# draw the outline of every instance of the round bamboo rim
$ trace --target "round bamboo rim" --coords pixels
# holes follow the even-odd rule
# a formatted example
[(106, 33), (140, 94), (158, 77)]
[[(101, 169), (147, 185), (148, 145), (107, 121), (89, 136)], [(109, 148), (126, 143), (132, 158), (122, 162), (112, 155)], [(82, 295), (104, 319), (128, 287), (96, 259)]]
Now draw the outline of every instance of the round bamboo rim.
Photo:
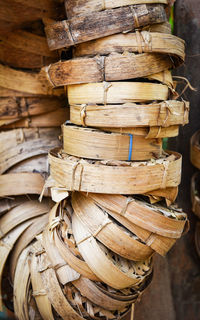
[(199, 189), (200, 183), (200, 173), (198, 172), (194, 174), (191, 181), (191, 196), (192, 206), (192, 210), (200, 219), (200, 202)]
[(101, 104), (105, 105), (110, 104), (122, 104), (136, 102), (144, 102), (157, 100), (158, 101), (163, 101), (168, 99), (169, 90), (167, 85), (155, 83), (147, 82), (101, 82), (99, 83), (91, 83), (71, 85), (67, 85), (68, 100), (70, 105), (95, 104)]
[(72, 206), (74, 210), (74, 213), (77, 217), (84, 225), (89, 233), (95, 238), (102, 243), (108, 248), (117, 254), (127, 259), (138, 261), (145, 260), (153, 254), (153, 250), (152, 250), (146, 246), (141, 242), (132, 234), (127, 232), (127, 230), (123, 228), (123, 225), (118, 226), (115, 221), (111, 219), (109, 215), (95, 204), (91, 199), (85, 197), (79, 193), (74, 193), (72, 199)]
[[(50, 227), (55, 225), (53, 224), (57, 221), (56, 227), (54, 228), (52, 227), (52, 231), (54, 238), (55, 244), (61, 256), (68, 265), (77, 272), (89, 279), (94, 281), (98, 281), (100, 280), (87, 265), (80, 255), (79, 251), (75, 248), (74, 243), (74, 239), (73, 237), (73, 241), (65, 241), (69, 238), (71, 237), (66, 238), (64, 243), (58, 228), (60, 219), (57, 215), (58, 204), (56, 204), (51, 210), (49, 214), (49, 223)], [(71, 225), (70, 221), (67, 221), (68, 225), (65, 227), (71, 229)]]
[(118, 0), (112, 1), (114, 0), (91, 0), (87, 1), (87, 5), (84, 0), (77, 2), (73, 0), (65, 0), (65, 6), (66, 12), (68, 19), (70, 19), (78, 15), (86, 15), (90, 12), (94, 12), (99, 11), (116, 8), (124, 6), (132, 5), (147, 4), (155, 4), (153, 3), (159, 4), (157, 3), (164, 4), (168, 4), (168, 0)]
[(196, 168), (200, 169), (200, 130), (198, 130), (192, 137), (190, 143), (190, 159), (192, 163)]
[(133, 127), (142, 127), (146, 126), (153, 127), (168, 127), (176, 125), (184, 125), (188, 123), (189, 119), (189, 102), (172, 100), (164, 101), (165, 102), (146, 104), (140, 104), (128, 103), (116, 105), (70, 105), (70, 121), (75, 124), (80, 125), (96, 127), (124, 128)]
[(86, 128), (68, 124), (62, 126), (63, 132), (63, 148), (66, 153), (72, 155), (79, 157), (90, 159), (103, 159), (126, 160), (148, 160), (152, 158), (159, 158), (162, 153), (162, 139), (146, 139), (142, 136), (132, 135), (117, 133), (112, 133), (106, 132), (91, 128)]
[(48, 66), (43, 69), (46, 73), (46, 78), (53, 87), (59, 87), (59, 86), (75, 84), (108, 81), (115, 81), (131, 79), (144, 77), (164, 71), (173, 68), (174, 64), (170, 56), (157, 53), (144, 53), (136, 55), (132, 53), (122, 54), (114, 53), (107, 56), (101, 56), (77, 58), (58, 62)]
[(81, 191), (98, 193), (102, 193), (102, 189), (104, 193), (117, 194), (142, 194), (153, 190), (162, 189), (169, 187), (177, 187), (180, 183), (182, 158), (180, 154), (174, 152), (169, 154), (161, 159), (147, 162), (138, 162), (108, 161), (96, 161), (86, 160), (71, 156), (58, 149), (55, 149), (50, 152), (49, 157), (50, 169), (51, 175), (58, 185), (65, 187), (69, 191)]
[(72, 227), (77, 246), (82, 255), (89, 266), (98, 277), (104, 282), (110, 286), (116, 289), (122, 289), (128, 287), (133, 287), (133, 288), (143, 281), (147, 275), (151, 272), (151, 259), (147, 259), (146, 261), (142, 262), (134, 262), (130, 260), (125, 259), (117, 255), (110, 251), (103, 245), (97, 242), (94, 237), (90, 234), (82, 223), (77, 217), (76, 215), (72, 215)]
[[(164, 256), (171, 248), (174, 244), (176, 239), (180, 238), (186, 225), (188, 225), (187, 216), (183, 213), (178, 214), (177, 212), (172, 210), (170, 211), (165, 208), (160, 207), (154, 207), (144, 202), (139, 202), (132, 198), (127, 198), (123, 196), (111, 195), (107, 195), (89, 194), (89, 198), (92, 198), (95, 203), (108, 213), (108, 214), (134, 234), (148, 246), (159, 254)], [(146, 220), (147, 214), (150, 218), (147, 222)], [(168, 218), (170, 214), (172, 218)], [(164, 217), (163, 211), (165, 215)]]
[[(51, 51), (65, 47), (69, 47), (77, 44), (95, 39), (101, 38), (102, 35), (107, 36), (122, 32), (129, 32), (137, 28), (156, 23), (161, 23), (166, 21), (165, 9), (163, 4), (142, 4), (144, 5), (129, 6), (106, 10), (98, 12), (89, 12), (86, 17), (77, 16), (69, 20), (65, 20), (46, 24), (45, 30), (48, 44)], [(125, 20), (127, 24), (123, 24)]]
[(151, 33), (147, 31), (136, 31), (135, 33), (119, 34), (114, 35), (102, 38), (77, 45), (74, 49), (74, 57), (78, 57), (92, 55), (90, 56), (99, 55), (106, 55), (114, 52), (121, 53), (125, 52), (134, 53), (157, 53), (168, 54), (172, 56), (175, 64), (177, 66), (184, 62), (185, 58), (185, 43), (182, 39), (170, 34), (156, 33)]

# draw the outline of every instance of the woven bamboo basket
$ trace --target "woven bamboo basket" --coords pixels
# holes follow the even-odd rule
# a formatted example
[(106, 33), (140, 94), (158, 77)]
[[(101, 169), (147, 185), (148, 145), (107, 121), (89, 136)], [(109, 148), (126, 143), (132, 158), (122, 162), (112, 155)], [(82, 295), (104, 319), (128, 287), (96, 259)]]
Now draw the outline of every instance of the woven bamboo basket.
[(49, 157), (50, 169), (51, 175), (58, 185), (64, 187), (69, 191), (81, 191), (99, 193), (105, 192), (103, 193), (118, 194), (143, 194), (153, 190), (162, 189), (169, 187), (176, 187), (180, 184), (181, 168), (181, 155), (173, 152), (157, 160), (146, 162), (126, 162), (114, 160), (98, 161), (86, 160), (71, 156), (58, 149), (55, 149), (50, 152)]
[(196, 168), (200, 169), (200, 131), (199, 129), (192, 137), (190, 143), (190, 159), (192, 163)]
[(77, 45), (74, 49), (74, 57), (101, 55), (106, 55), (114, 52), (121, 53), (129, 52), (130, 53), (156, 53), (169, 54), (172, 58), (176, 67), (181, 64), (185, 59), (185, 42), (181, 39), (175, 36), (169, 34), (157, 33), (151, 33), (147, 31), (141, 31), (143, 32), (136, 31), (135, 33), (119, 34), (114, 35), (84, 43)]
[(144, 5), (128, 6), (96, 12), (90, 12), (85, 16), (77, 16), (68, 20), (59, 21), (59, 22), (48, 23), (45, 28), (47, 39), (50, 50), (53, 50), (74, 45), (80, 43), (95, 39), (101, 38), (102, 35), (106, 36), (122, 32), (128, 32), (137, 28), (151, 24), (165, 22), (166, 20), (164, 5), (160, 4), (142, 4)]
[(145, 245), (136, 237), (132, 234), (127, 232), (127, 230), (121, 225), (118, 226), (112, 218), (105, 212), (102, 209), (98, 208), (92, 200), (86, 198), (82, 195), (78, 193), (75, 193), (72, 198), (72, 205), (76, 216), (84, 225), (93, 237), (104, 244), (108, 248), (119, 255), (127, 259), (136, 261), (140, 261), (144, 260), (148, 258), (153, 254), (153, 250)]
[[(188, 228), (187, 215), (181, 211), (176, 211), (171, 208), (169, 209), (159, 206), (153, 206), (143, 201), (139, 201), (131, 197), (127, 197), (120, 195), (90, 194), (88, 194), (88, 197), (104, 210), (117, 221), (123, 225), (140, 239), (148, 246), (155, 251), (162, 255), (165, 255), (173, 245), (178, 238), (180, 238), (184, 230)], [(76, 198), (82, 200), (82, 197), (76, 192)], [(84, 219), (84, 223), (88, 225), (90, 223)], [(91, 215), (94, 211), (90, 211)], [(86, 198), (85, 201), (87, 203)]]
[(63, 145), (64, 151), (68, 154), (73, 155), (79, 157), (90, 159), (104, 159), (127, 160), (148, 160), (152, 158), (159, 158), (162, 153), (162, 139), (146, 139), (140, 136), (117, 133), (111, 133), (102, 131), (95, 129), (82, 127), (73, 125), (69, 123), (69, 124), (63, 126)]
[(200, 187), (199, 189), (200, 183), (200, 176), (199, 172), (198, 172), (194, 174), (191, 181), (191, 196), (192, 206), (192, 210), (200, 219), (200, 198), (199, 193)]
[(70, 118), (71, 122), (80, 125), (90, 126), (94, 127), (125, 128), (150, 126), (151, 127), (155, 126), (160, 127), (168, 127), (176, 125), (183, 125), (188, 123), (189, 111), (189, 102), (181, 102), (174, 100), (164, 101), (164, 102), (148, 104), (141, 104), (129, 103), (121, 104), (113, 105), (115, 104), (97, 105), (70, 105)]
[(134, 53), (129, 53), (123, 54), (113, 53), (107, 56), (83, 57), (64, 61), (60, 61), (49, 66), (44, 69), (46, 72), (46, 77), (50, 84), (56, 87), (73, 84), (97, 82), (108, 81), (115, 81), (131, 79), (144, 77), (164, 71), (173, 68), (174, 64), (170, 56), (157, 53), (144, 53), (135, 55)]
[(87, 1), (87, 3), (83, 0), (79, 1), (79, 2), (72, 0), (65, 0), (65, 6), (66, 12), (68, 19), (70, 19), (75, 16), (82, 15), (86, 15), (90, 12), (94, 12), (99, 11), (116, 8), (124, 6), (132, 5), (145, 4), (152, 4), (156, 3), (167, 4), (167, 0), (126, 0), (124, 1), (120, 0), (114, 1), (110, 0), (106, 0), (104, 1), (100, 0), (94, 1), (96, 0), (91, 0)]
[(3, 63), (15, 68), (21, 68), (38, 69), (44, 66), (56, 61), (59, 57), (56, 52), (50, 52), (47, 45), (45, 37), (37, 35), (33, 33), (22, 30), (15, 30), (15, 32), (8, 32), (4, 33), (0, 32), (0, 61)]

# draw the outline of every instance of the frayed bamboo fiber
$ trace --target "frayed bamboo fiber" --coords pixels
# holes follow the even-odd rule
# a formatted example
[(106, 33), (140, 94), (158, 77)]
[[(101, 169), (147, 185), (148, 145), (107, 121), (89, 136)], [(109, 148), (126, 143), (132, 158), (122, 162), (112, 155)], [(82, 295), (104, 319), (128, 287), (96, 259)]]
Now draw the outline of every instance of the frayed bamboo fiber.
[(190, 143), (190, 159), (192, 163), (196, 168), (200, 169), (200, 131), (199, 129), (192, 137)]
[(155, 126), (158, 127), (168, 127), (176, 125), (183, 125), (188, 123), (189, 111), (189, 102), (180, 101), (173, 100), (165, 101), (158, 103), (144, 104), (124, 103), (126, 104), (108, 105), (90, 105), (86, 104), (78, 105), (70, 105), (70, 118), (71, 122), (80, 125), (90, 126), (94, 127), (125, 128), (150, 126), (151, 127)]
[(77, 16), (69, 20), (65, 20), (46, 25), (45, 30), (49, 47), (52, 50), (71, 46), (73, 45), (102, 37), (102, 35), (106, 36), (122, 32), (128, 32), (137, 28), (151, 24), (165, 22), (166, 20), (164, 5), (160, 4), (142, 4), (144, 5), (128, 6), (96, 12), (88, 13), (86, 17)]
[(135, 33), (119, 34), (113, 35), (77, 45), (74, 49), (74, 57), (101, 55), (106, 55), (114, 52), (121, 53), (129, 52), (130, 53), (158, 53), (167, 54), (173, 57), (174, 62), (176, 66), (177, 66), (184, 62), (185, 58), (185, 43), (182, 39), (175, 36), (169, 34), (157, 33), (151, 33), (147, 31), (136, 31)]
[(167, 4), (167, 0), (118, 0), (112, 1), (114, 0), (90, 0), (86, 2), (83, 0), (76, 2), (78, 1), (70, 0), (65, 0), (65, 4), (66, 12), (68, 19), (78, 15), (86, 15), (90, 12), (100, 11), (110, 9), (131, 5), (146, 4), (152, 4), (156, 3)]
[(162, 189), (169, 187), (176, 187), (180, 184), (181, 170), (181, 165), (182, 159), (180, 154), (174, 152), (158, 160), (146, 162), (137, 162), (109, 161), (96, 161), (86, 160), (71, 156), (58, 149), (55, 149), (50, 152), (49, 157), (50, 169), (51, 175), (58, 185), (64, 187), (69, 191), (80, 191), (100, 193), (121, 194), (142, 194), (153, 190)]
[(108, 248), (119, 255), (127, 259), (136, 261), (140, 261), (144, 260), (148, 258), (153, 254), (153, 250), (141, 242), (134, 235), (130, 233), (121, 225), (118, 226), (115, 222), (115, 220), (112, 220), (109, 215), (97, 206), (90, 198), (86, 198), (79, 193), (75, 193), (72, 198), (72, 206), (74, 210), (74, 213), (81, 221), (90, 233), (90, 234), (96, 238), (101, 242)]
[(77, 246), (79, 250), (86, 262), (96, 275), (104, 282), (110, 286), (116, 289), (122, 289), (128, 287), (135, 287), (143, 281), (147, 275), (151, 273), (151, 259), (141, 262), (135, 262), (122, 258), (110, 251), (104, 246), (95, 240), (95, 238), (89, 233), (85, 227), (75, 214), (72, 217), (72, 227)]
[(200, 173), (198, 172), (194, 174), (191, 181), (191, 196), (192, 206), (192, 210), (200, 219), (200, 198), (199, 194), (200, 186)]
[(108, 81), (114, 81), (131, 79), (149, 76), (149, 75), (156, 74), (169, 69), (173, 68), (174, 64), (170, 56), (157, 53), (144, 53), (135, 55), (134, 53), (119, 54), (117, 53), (112, 53), (107, 56), (83, 57), (64, 61), (60, 61), (49, 66), (42, 70), (46, 71), (46, 78), (50, 84), (56, 87), (67, 85), (85, 83)]
[(104, 159), (127, 160), (148, 160), (152, 158), (159, 158), (162, 153), (162, 139), (146, 139), (140, 136), (117, 133), (111, 133), (98, 130), (97, 129), (81, 127), (70, 124), (62, 125), (63, 133), (63, 148), (66, 153), (72, 155), (79, 157), (90, 159)]

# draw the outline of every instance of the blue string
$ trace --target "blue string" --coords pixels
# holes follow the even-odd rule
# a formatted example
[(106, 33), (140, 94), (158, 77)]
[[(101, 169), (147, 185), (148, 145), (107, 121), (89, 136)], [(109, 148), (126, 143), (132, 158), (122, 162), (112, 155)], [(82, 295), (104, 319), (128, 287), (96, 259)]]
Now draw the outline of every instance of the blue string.
[(128, 161), (131, 161), (132, 156), (133, 142), (133, 135), (131, 134), (129, 134), (130, 139), (129, 146), (129, 154)]

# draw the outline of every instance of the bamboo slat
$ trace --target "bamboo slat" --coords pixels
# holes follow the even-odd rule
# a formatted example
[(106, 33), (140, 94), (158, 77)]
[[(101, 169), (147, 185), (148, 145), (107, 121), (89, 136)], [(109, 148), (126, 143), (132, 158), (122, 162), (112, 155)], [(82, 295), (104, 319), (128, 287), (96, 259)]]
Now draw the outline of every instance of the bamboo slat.
[(0, 86), (3, 88), (18, 91), (24, 92), (29, 94), (44, 95), (53, 95), (58, 96), (63, 94), (63, 90), (53, 90), (46, 78), (46, 76), (43, 72), (39, 73), (28, 72), (16, 70), (12, 68), (10, 68), (6, 66), (0, 65)]
[(114, 52), (121, 53), (125, 52), (134, 53), (146, 53), (150, 52), (157, 53), (168, 54), (172, 56), (175, 64), (177, 66), (184, 62), (185, 58), (185, 43), (182, 39), (175, 36), (169, 34), (157, 33), (151, 33), (147, 31), (141, 31), (143, 32), (136, 31), (135, 33), (119, 34), (114, 35), (91, 41), (77, 45), (74, 49), (74, 57), (78, 57), (92, 55), (106, 55)]
[[(132, 198), (128, 198), (120, 196), (89, 194), (92, 199), (110, 215), (129, 230), (138, 236), (144, 243), (163, 256), (167, 253), (174, 244), (176, 240), (181, 237), (185, 226), (187, 227), (187, 215), (182, 212), (178, 212), (173, 210), (168, 210), (160, 206), (153, 206), (143, 202), (139, 202)], [(149, 219), (145, 219), (148, 215)]]
[(0, 201), (0, 216), (4, 213), (8, 212), (11, 209), (18, 206), (27, 201), (27, 199), (28, 199), (26, 195), (22, 196), (15, 197), (2, 199)]
[(99, 193), (105, 192), (103, 193), (120, 194), (142, 194), (153, 190), (162, 189), (169, 187), (175, 187), (180, 184), (181, 168), (181, 155), (174, 152), (158, 160), (146, 162), (134, 162), (112, 161), (96, 161), (84, 160), (76, 157), (70, 156), (58, 149), (53, 149), (49, 155), (50, 169), (51, 175), (58, 185), (64, 187), (69, 191), (81, 191)]
[(60, 145), (58, 137), (59, 133), (59, 129), (51, 128), (32, 128), (28, 129), (19, 129), (2, 132), (0, 134), (0, 145), (1, 149), (0, 158), (1, 158), (0, 163), (0, 172), (1, 174), (5, 172), (10, 168), (24, 160), (28, 159), (35, 156), (47, 154), (50, 149), (56, 145)]
[(189, 102), (179, 101), (173, 100), (170, 100), (158, 103), (142, 104), (129, 103), (113, 105), (109, 104), (103, 105), (70, 105), (70, 121), (75, 124), (96, 127), (122, 128), (135, 127), (153, 126), (162, 127), (168, 127), (176, 125), (183, 125), (188, 123), (189, 119)]
[(200, 198), (199, 194), (200, 186), (200, 176), (199, 172), (198, 172), (194, 174), (191, 181), (191, 196), (192, 206), (192, 210), (200, 219)]
[(170, 187), (172, 188), (161, 189), (155, 190), (145, 194), (149, 197), (151, 203), (153, 204), (162, 200), (165, 199), (167, 206), (169, 206), (174, 203), (177, 197), (178, 193), (178, 187)]
[(190, 143), (190, 159), (192, 163), (196, 168), (200, 169), (200, 131), (199, 129), (192, 137)]
[(167, 4), (167, 0), (118, 0), (112, 1), (114, 0), (103, 0), (105, 1), (99, 0), (91, 0), (87, 1), (87, 3), (83, 0), (76, 2), (78, 1), (70, 0), (65, 0), (65, 6), (66, 12), (68, 19), (78, 15), (86, 15), (90, 12), (100, 11), (110, 9), (131, 5), (146, 4), (152, 4), (156, 3)]
[(148, 160), (152, 158), (159, 158), (162, 153), (162, 139), (146, 139), (140, 136), (117, 133), (110, 133), (102, 131), (96, 129), (80, 127), (74, 125), (68, 124), (62, 126), (63, 130), (63, 149), (67, 154), (89, 159), (104, 159), (127, 160)]
[(74, 45), (79, 43), (103, 37), (102, 35), (106, 36), (122, 32), (125, 32), (133, 30), (137, 28), (151, 24), (165, 22), (166, 18), (164, 7), (162, 4), (144, 4), (140, 5), (123, 7), (96, 12), (89, 12), (86, 17), (77, 16), (69, 20), (65, 20), (46, 25), (45, 30), (47, 37), (47, 39), (50, 50), (53, 50)]
[(124, 259), (110, 251), (104, 246), (96, 241), (94, 237), (90, 234), (82, 223), (77, 217), (76, 215), (72, 215), (72, 227), (77, 246), (82, 255), (89, 266), (98, 277), (104, 282), (110, 286), (116, 289), (121, 289), (129, 287), (134, 287), (141, 283), (150, 272), (151, 274), (151, 259), (141, 262), (135, 262), (128, 260)]
[(135, 55), (134, 53), (130, 53), (122, 54), (114, 53), (107, 56), (84, 57), (58, 62), (48, 66), (43, 69), (46, 73), (46, 78), (50, 84), (56, 87), (73, 84), (88, 83), (95, 82), (124, 80), (145, 77), (154, 74), (173, 68), (174, 64), (170, 56), (157, 53), (144, 53)]
[(141, 242), (132, 234), (127, 232), (127, 230), (123, 228), (123, 225), (117, 225), (114, 220), (112, 220), (108, 214), (102, 210), (90, 199), (85, 197), (79, 193), (75, 193), (72, 198), (72, 206), (74, 210), (74, 213), (77, 217), (84, 225), (92, 236), (104, 244), (108, 248), (117, 254), (127, 259), (136, 261), (140, 261), (144, 260), (148, 258), (153, 254), (153, 250), (145, 245)]
[(159, 23), (147, 26), (146, 25), (145, 27), (138, 29), (142, 31), (157, 32), (167, 34), (171, 34), (171, 26), (169, 22), (167, 21), (163, 23)]
[(67, 85), (68, 100), (70, 105), (83, 104), (119, 104), (135, 102), (144, 102), (157, 100), (159, 101), (163, 101), (168, 99), (169, 90), (167, 85), (160, 84), (148, 82), (102, 82), (98, 83), (91, 83), (72, 85)]

